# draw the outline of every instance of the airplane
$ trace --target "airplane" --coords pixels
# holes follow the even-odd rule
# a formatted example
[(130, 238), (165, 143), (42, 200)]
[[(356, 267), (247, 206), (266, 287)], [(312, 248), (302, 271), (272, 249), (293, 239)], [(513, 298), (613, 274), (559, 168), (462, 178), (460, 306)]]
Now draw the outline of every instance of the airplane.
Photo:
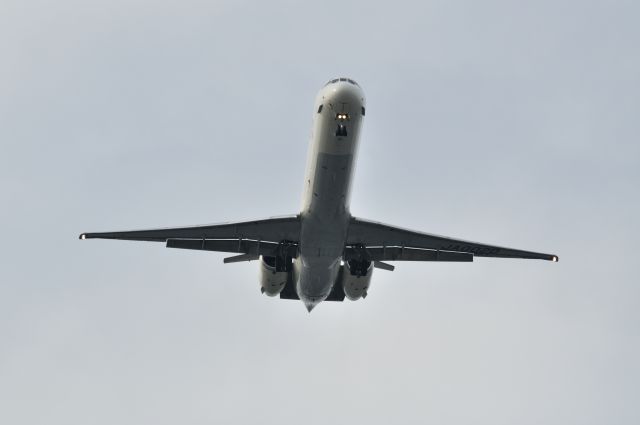
[(170, 248), (226, 252), (238, 254), (224, 259), (224, 263), (259, 260), (261, 293), (274, 297), (301, 300), (309, 312), (322, 301), (343, 301), (345, 297), (353, 301), (367, 297), (374, 268), (393, 271), (395, 267), (387, 262), (400, 261), (427, 261), (472, 262), (475, 257), (519, 258), (558, 261), (558, 256), (554, 255), (501, 247), (414, 231), (352, 216), (349, 207), (352, 177), (361, 128), (366, 111), (364, 92), (355, 80), (348, 78), (336, 78), (331, 80), (320, 90), (315, 98), (311, 141), (305, 177), (301, 211), (295, 215), (248, 221), (186, 227), (80, 234), (80, 240), (92, 238), (163, 242)]

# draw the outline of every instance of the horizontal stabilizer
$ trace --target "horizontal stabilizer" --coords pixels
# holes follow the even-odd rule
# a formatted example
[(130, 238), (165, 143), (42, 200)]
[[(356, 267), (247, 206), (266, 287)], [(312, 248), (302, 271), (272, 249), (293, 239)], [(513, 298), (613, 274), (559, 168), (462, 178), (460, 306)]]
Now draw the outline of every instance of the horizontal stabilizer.
[[(345, 294), (341, 283), (337, 282), (333, 287), (328, 297), (323, 301), (334, 301), (341, 302), (345, 299)], [(294, 283), (289, 281), (279, 295), (280, 299), (299, 300), (299, 297), (295, 290)]]

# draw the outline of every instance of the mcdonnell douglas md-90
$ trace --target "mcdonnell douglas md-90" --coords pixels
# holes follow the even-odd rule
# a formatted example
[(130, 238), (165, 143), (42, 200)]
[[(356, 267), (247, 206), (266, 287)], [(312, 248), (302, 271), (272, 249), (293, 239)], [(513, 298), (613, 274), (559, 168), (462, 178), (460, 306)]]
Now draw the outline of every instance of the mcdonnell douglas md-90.
[(301, 211), (297, 215), (250, 221), (187, 227), (81, 234), (80, 239), (94, 238), (162, 242), (171, 248), (216, 251), (240, 254), (223, 259), (225, 263), (259, 260), (261, 291), (270, 296), (301, 300), (309, 312), (321, 301), (357, 300), (366, 297), (374, 268), (392, 271), (394, 267), (386, 262), (393, 261), (430, 261), (471, 262), (476, 257), (522, 258), (558, 261), (558, 257), (554, 255), (507, 248), (418, 232), (355, 217), (350, 214), (349, 203), (351, 184), (360, 130), (366, 109), (364, 93), (356, 82), (347, 77), (330, 80), (321, 90), (315, 99), (313, 124)]

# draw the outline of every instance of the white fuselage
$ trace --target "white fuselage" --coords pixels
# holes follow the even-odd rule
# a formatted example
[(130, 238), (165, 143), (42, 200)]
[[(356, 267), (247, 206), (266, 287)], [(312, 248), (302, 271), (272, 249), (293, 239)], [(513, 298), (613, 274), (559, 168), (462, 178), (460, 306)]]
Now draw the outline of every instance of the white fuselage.
[(305, 177), (302, 209), (300, 214), (301, 220), (300, 248), (299, 255), (294, 264), (296, 291), (309, 310), (328, 296), (337, 280), (345, 244), (350, 217), (349, 202), (351, 184), (360, 129), (365, 109), (365, 98), (361, 89), (353, 80), (339, 79), (327, 84), (317, 95), (314, 107), (314, 118), (307, 167)]

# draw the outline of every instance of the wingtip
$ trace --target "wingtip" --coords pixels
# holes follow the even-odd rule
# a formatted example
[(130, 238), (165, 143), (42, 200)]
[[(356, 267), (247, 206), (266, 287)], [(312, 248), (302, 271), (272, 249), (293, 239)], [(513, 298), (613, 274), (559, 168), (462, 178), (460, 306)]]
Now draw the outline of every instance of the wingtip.
[(557, 262), (559, 261), (559, 257), (554, 255), (551, 257), (551, 261), (553, 262)]
[(85, 240), (86, 239), (86, 235), (87, 234), (83, 233), (79, 235), (79, 239), (81, 240)]

